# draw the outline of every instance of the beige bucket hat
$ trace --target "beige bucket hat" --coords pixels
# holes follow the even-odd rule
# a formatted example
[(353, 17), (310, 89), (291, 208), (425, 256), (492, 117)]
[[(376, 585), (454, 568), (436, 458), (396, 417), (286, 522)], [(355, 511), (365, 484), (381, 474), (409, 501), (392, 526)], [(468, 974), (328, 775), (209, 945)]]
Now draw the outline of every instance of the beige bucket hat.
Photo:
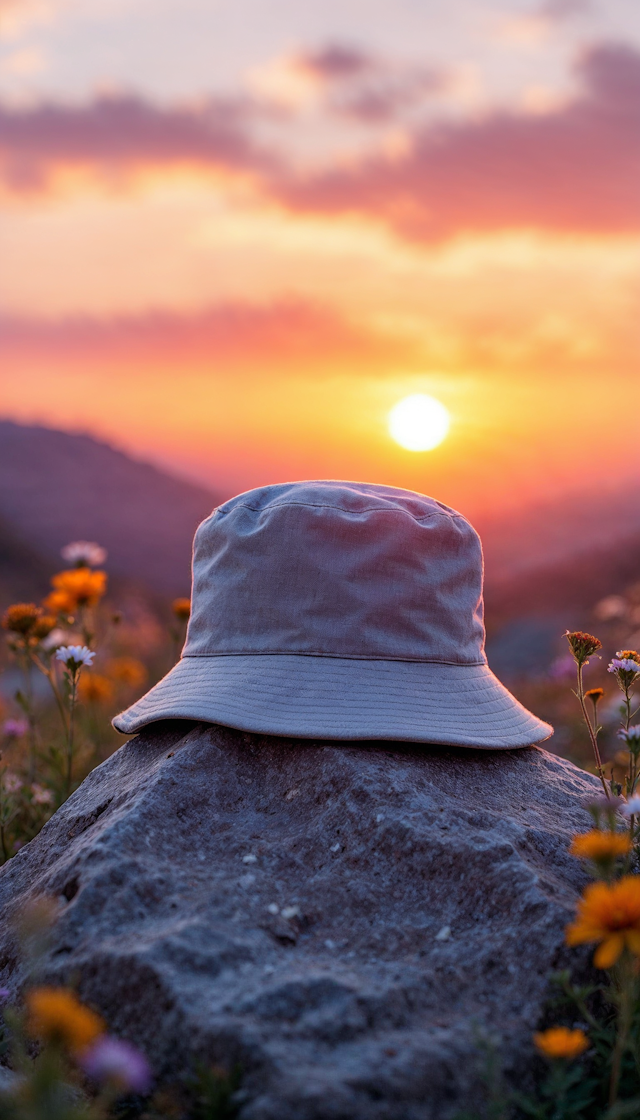
[(489, 670), (484, 651), (482, 550), (478, 535), (462, 515), (427, 496), (380, 485), (333, 481), (312, 481), (269, 486), (241, 494), (216, 509), (198, 528), (194, 542), (192, 612), (181, 660), (155, 687), (112, 721), (119, 732), (130, 734), (157, 720), (181, 718), (212, 722), (252, 732), (290, 737), (347, 740), (396, 740), (492, 749), (523, 747), (548, 738), (554, 730), (523, 707)]

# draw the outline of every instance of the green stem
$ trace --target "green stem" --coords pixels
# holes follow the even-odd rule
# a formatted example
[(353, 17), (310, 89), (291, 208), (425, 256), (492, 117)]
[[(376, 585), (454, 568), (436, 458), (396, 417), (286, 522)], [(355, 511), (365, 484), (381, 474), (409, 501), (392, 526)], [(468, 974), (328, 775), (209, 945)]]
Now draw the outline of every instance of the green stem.
[(70, 797), (71, 790), (74, 743), (74, 723), (77, 688), (77, 672), (73, 672), (70, 676), (69, 722), (68, 728), (67, 747), (66, 770), (65, 793), (66, 798)]
[(592, 725), (586, 706), (584, 698), (583, 677), (582, 679), (583, 666), (578, 663), (577, 668), (578, 696), (584, 720), (588, 730), (596, 762), (597, 772), (604, 790), (606, 797), (610, 799), (610, 794), (605, 781), (602, 763), (597, 741), (597, 732)]
[(68, 728), (67, 717), (64, 705), (56, 680), (53, 668), (48, 668), (42, 663), (38, 657), (34, 656), (34, 663), (39, 670), (48, 680), (54, 696), (60, 717), (62, 721), (64, 734), (68, 736)]
[(635, 984), (627, 962), (627, 953), (625, 949), (624, 964), (620, 967), (618, 979), (618, 998), (619, 1010), (616, 1040), (612, 1058), (612, 1065), (609, 1092), (609, 1106), (611, 1107), (617, 1100), (622, 1061), (630, 1032), (635, 991)]

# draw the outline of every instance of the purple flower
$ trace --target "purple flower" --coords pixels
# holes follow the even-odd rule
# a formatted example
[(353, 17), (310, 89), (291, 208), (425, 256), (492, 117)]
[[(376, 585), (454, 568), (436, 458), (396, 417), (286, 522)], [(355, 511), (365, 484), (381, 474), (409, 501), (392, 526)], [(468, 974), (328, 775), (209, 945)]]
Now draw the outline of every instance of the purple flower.
[(556, 658), (549, 667), (548, 673), (551, 679), (560, 681), (566, 679), (575, 675), (575, 660), (571, 654), (566, 654)]
[(640, 795), (636, 793), (630, 798), (622, 808), (621, 811), (624, 816), (629, 817), (640, 813)]
[(148, 1092), (152, 1083), (152, 1075), (150, 1067), (144, 1055), (128, 1042), (104, 1034), (80, 1057), (80, 1063), (86, 1074), (97, 1082), (109, 1083), (123, 1093), (132, 1092), (143, 1094)]
[(613, 658), (608, 667), (607, 672), (614, 673), (621, 671), (636, 673), (640, 673), (640, 665), (632, 659), (628, 658), (623, 659)]
[(638, 725), (632, 725), (626, 730), (622, 727), (617, 733), (617, 737), (625, 742), (632, 741), (636, 742), (640, 741), (640, 724)]
[(8, 738), (19, 738), (26, 734), (28, 727), (26, 720), (14, 719), (7, 719), (4, 723), (2, 729), (4, 735)]

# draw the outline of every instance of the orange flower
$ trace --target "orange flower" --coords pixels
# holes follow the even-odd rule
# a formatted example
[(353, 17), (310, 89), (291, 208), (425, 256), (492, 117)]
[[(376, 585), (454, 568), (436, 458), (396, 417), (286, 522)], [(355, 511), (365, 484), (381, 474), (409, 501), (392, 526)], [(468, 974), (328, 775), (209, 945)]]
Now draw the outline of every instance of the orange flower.
[[(54, 590), (67, 596), (67, 601), (71, 603), (71, 611), (79, 606), (93, 606), (106, 594), (107, 576), (104, 571), (93, 571), (87, 568), (74, 568), (55, 574), (51, 580)], [(51, 605), (46, 600), (46, 606)]]
[(583, 1031), (579, 1029), (572, 1030), (565, 1027), (554, 1027), (542, 1032), (536, 1032), (533, 1037), (537, 1049), (548, 1058), (573, 1060), (585, 1051), (589, 1044), (589, 1040)]
[(97, 673), (90, 672), (81, 674), (78, 684), (78, 694), (81, 700), (85, 702), (94, 703), (106, 702), (112, 699), (114, 691), (112, 682), (107, 677)]
[(172, 610), (174, 614), (179, 621), (186, 621), (189, 619), (191, 611), (191, 606), (190, 599), (186, 598), (176, 598), (172, 604)]
[(579, 858), (591, 860), (595, 862), (610, 862), (621, 856), (628, 854), (632, 847), (630, 838), (628, 834), (595, 829), (587, 833), (576, 835), (573, 839), (570, 849), (571, 854)]
[(604, 688), (598, 687), (587, 690), (584, 694), (585, 698), (591, 699), (595, 706), (604, 695)]
[(640, 664), (640, 656), (637, 651), (633, 650), (620, 650), (622, 651), (617, 651), (616, 656), (619, 659), (628, 659), (636, 661)]
[(80, 1002), (74, 993), (61, 988), (43, 987), (34, 989), (28, 993), (26, 998), (27, 1016), (27, 1030), (30, 1035), (45, 1040), (64, 1044), (70, 1051), (77, 1052), (83, 1050), (98, 1037), (105, 1032), (105, 1025), (100, 1017)]
[(147, 676), (147, 671), (143, 663), (132, 657), (123, 656), (112, 660), (108, 663), (106, 671), (109, 677), (113, 680), (131, 687), (138, 687), (145, 683)]
[(52, 591), (43, 601), (44, 607), (57, 617), (61, 615), (70, 615), (76, 610), (76, 600), (65, 591)]
[(31, 632), (32, 637), (40, 641), (49, 635), (56, 625), (56, 618), (51, 615), (41, 614), (35, 623)]
[(577, 920), (566, 928), (566, 941), (571, 946), (592, 942), (600, 942), (594, 957), (596, 967), (604, 969), (613, 967), (626, 947), (636, 956), (640, 956), (640, 876), (627, 875), (614, 883), (596, 882), (587, 887), (578, 905)]
[(29, 634), (38, 620), (41, 613), (38, 607), (32, 603), (16, 603), (9, 607), (4, 614), (2, 621), (3, 628), (13, 632), (25, 635)]
[(579, 666), (581, 666), (588, 663), (588, 658), (602, 647), (602, 643), (594, 636), (588, 633), (579, 631), (573, 632), (566, 631), (565, 634), (569, 643), (574, 658)]

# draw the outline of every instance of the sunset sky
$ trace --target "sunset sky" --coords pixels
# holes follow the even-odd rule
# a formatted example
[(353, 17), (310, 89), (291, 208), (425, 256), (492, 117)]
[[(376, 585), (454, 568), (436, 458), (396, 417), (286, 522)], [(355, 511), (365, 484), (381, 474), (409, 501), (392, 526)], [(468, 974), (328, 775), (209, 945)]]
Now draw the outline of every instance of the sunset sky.
[[(266, 482), (309, 477), (355, 478), (421, 489), (469, 513), (498, 512), (580, 487), (599, 487), (640, 478), (640, 360), (637, 329), (640, 270), (640, 10), (637, 0), (225, 0), (0, 0), (0, 414), (17, 420), (87, 431), (227, 494)], [(398, 400), (418, 391), (434, 395), (451, 411), (451, 433), (436, 451), (404, 451), (389, 438), (386, 415)]]

